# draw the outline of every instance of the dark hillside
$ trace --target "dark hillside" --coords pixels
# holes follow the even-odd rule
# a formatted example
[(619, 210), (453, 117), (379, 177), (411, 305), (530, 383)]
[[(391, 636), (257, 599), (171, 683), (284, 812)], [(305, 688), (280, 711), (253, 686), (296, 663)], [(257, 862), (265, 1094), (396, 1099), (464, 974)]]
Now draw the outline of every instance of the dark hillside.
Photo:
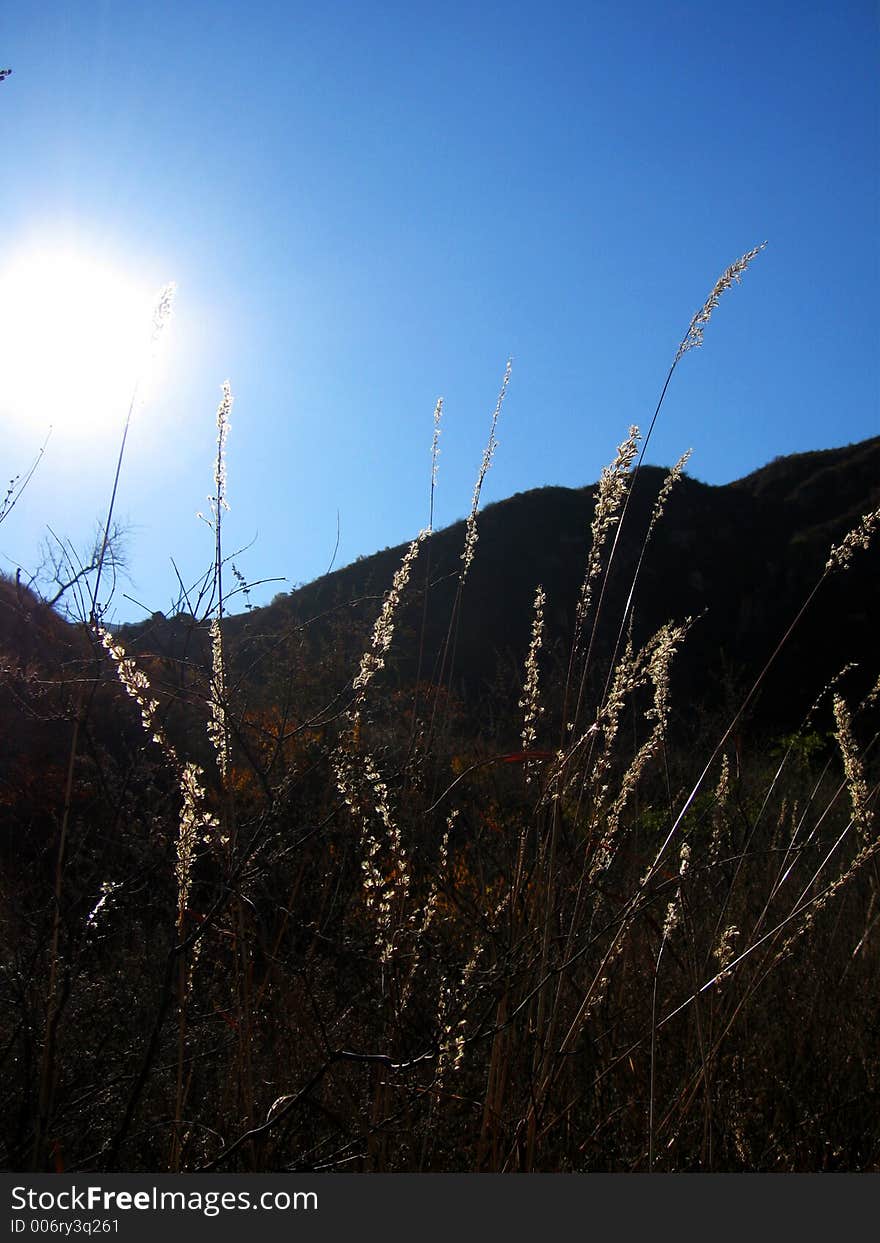
[[(731, 684), (744, 686), (758, 671), (820, 577), (830, 549), (871, 509), (880, 504), (880, 437), (853, 446), (783, 458), (730, 485), (713, 487), (685, 477), (672, 495), (642, 567), (635, 606), (635, 638), (643, 640), (666, 620), (698, 617), (682, 660), (678, 686), (685, 700), (720, 698)], [(453, 687), (467, 702), (476, 703), (501, 681), (517, 676), (527, 647), (535, 587), (541, 582), (547, 594), (548, 652), (566, 651), (576, 599), (583, 576), (596, 488), (545, 487), (488, 506), (479, 516), (476, 556), (461, 605), (455, 643)], [(402, 545), (365, 558), (275, 600), (270, 606), (228, 619), (229, 633), (239, 647), (241, 666), (258, 684), (269, 676), (261, 664), (285, 633), (295, 632), (330, 665), (352, 674), (406, 546)], [(849, 659), (870, 661), (878, 606), (878, 552), (873, 550), (824, 585), (792, 639), (757, 709), (772, 728), (795, 726), (817, 690)], [(416, 562), (394, 648), (393, 677), (408, 683), (416, 677), (426, 575), (429, 595), (420, 675), (429, 677), (439, 662), (455, 596), (466, 524), (460, 522), (435, 534)], [(617, 637), (612, 624), (624, 603), (653, 502), (665, 474), (659, 467), (645, 467), (636, 480), (604, 613), (609, 624), (601, 639), (607, 648)], [(135, 647), (180, 657), (189, 628), (158, 617), (125, 632)]]

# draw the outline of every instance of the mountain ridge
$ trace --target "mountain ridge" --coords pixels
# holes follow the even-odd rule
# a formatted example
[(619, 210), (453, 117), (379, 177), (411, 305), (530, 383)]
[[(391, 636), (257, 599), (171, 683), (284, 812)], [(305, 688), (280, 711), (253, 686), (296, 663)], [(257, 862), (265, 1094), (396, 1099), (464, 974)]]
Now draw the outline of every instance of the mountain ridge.
[[(641, 569), (636, 599), (636, 631), (641, 641), (667, 620), (689, 616), (700, 618), (689, 641), (691, 664), (715, 669), (719, 660), (754, 673), (821, 574), (832, 544), (841, 540), (867, 510), (880, 507), (880, 436), (851, 445), (780, 457), (730, 484), (709, 485), (685, 474), (672, 492)], [(467, 700), (479, 698), (496, 677), (499, 663), (511, 670), (521, 667), (530, 634), (532, 601), (539, 582), (545, 587), (549, 653), (563, 648), (570, 637), (575, 603), (583, 577), (597, 483), (574, 489), (551, 485), (522, 492), (486, 506), (477, 516), (478, 541), (458, 619), (454, 684)], [(352, 618), (354, 640), (337, 653), (354, 669), (382, 600), (408, 544), (382, 550), (275, 598), (271, 605), (226, 619), (229, 636), (258, 657), (259, 635), (315, 625), (335, 610)], [(851, 656), (843, 650), (854, 643), (862, 660), (870, 653), (871, 619), (878, 615), (876, 548), (838, 579), (834, 597), (815, 606), (782, 660), (782, 685), (775, 689), (803, 709), (805, 697), (797, 692), (797, 666), (808, 659), (823, 683)], [(466, 523), (463, 519), (432, 534), (414, 567), (407, 604), (402, 608), (393, 663), (399, 682), (409, 682), (437, 666), (454, 600)], [(610, 619), (622, 608), (654, 501), (668, 471), (645, 465), (634, 479), (626, 520), (605, 607)], [(425, 589), (429, 600), (420, 671), (412, 639), (421, 625)]]
[[(820, 576), (829, 552), (870, 509), (880, 508), (880, 436), (846, 446), (783, 456), (728, 484), (710, 485), (685, 474), (673, 490), (641, 566), (635, 597), (634, 639), (641, 644), (665, 621), (696, 618), (678, 666), (678, 695), (681, 706), (709, 699), (718, 704), (751, 683)], [(478, 512), (476, 554), (460, 604), (455, 604), (466, 523), (463, 519), (433, 533), (420, 550), (396, 623), (396, 634), (381, 676), (397, 688), (434, 677), (443, 664), (445, 680), (474, 718), (502, 683), (514, 705), (530, 636), (534, 595), (539, 582), (546, 594), (543, 665), (547, 679), (561, 678), (589, 546), (589, 534), (598, 483), (575, 488), (550, 485), (517, 493)], [(293, 660), (301, 678), (311, 682), (314, 701), (351, 682), (407, 543), (376, 552), (277, 597), (270, 604), (225, 617), (224, 628), (237, 687), (251, 703), (269, 702), (283, 660)], [(759, 710), (770, 729), (795, 728), (820, 688), (848, 661), (861, 661), (860, 691), (876, 676), (873, 648), (880, 603), (878, 549), (873, 547), (819, 594), (777, 663)], [(0, 600), (0, 643), (20, 667), (85, 660), (81, 635), (31, 594), (6, 581)], [(608, 584), (596, 652), (598, 664), (617, 639), (615, 624), (625, 603), (654, 501), (667, 473), (663, 467), (644, 466), (634, 478), (625, 526)], [(208, 628), (185, 614), (155, 615), (117, 630), (132, 657), (210, 669)], [(456, 612), (454, 657), (442, 655), (452, 611)]]

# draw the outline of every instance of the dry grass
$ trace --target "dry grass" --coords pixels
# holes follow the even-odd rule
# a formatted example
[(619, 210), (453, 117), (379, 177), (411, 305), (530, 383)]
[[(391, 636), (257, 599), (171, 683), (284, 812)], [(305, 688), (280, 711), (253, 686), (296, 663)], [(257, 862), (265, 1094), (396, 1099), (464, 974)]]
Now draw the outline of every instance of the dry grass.
[[(3, 961), (4, 1166), (92, 1170), (766, 1170), (877, 1169), (878, 1033), (862, 991), (875, 987), (877, 960), (876, 705), (830, 689), (839, 756), (809, 763), (796, 735), (774, 762), (733, 735), (790, 631), (741, 703), (697, 757), (672, 727), (675, 661), (692, 623), (682, 616), (637, 645), (632, 620), (639, 574), (665, 503), (687, 460), (677, 463), (658, 493), (621, 616), (608, 616), (608, 589), (645, 443), (633, 427), (600, 481), (565, 675), (558, 689), (541, 676), (547, 595), (538, 587), (516, 715), (523, 752), (494, 755), (457, 732), (450, 689), (460, 606), (476, 552), (478, 503), (510, 374), (508, 364), (474, 493), (445, 648), (434, 677), (400, 693), (383, 676), (419, 550), (430, 554), (430, 529), (409, 544), (354, 672), (294, 665), (281, 677), (279, 647), (273, 654), (274, 693), (252, 703), (224, 634), (222, 518), (231, 392), (221, 401), (211, 515), (215, 555), (203, 614), (193, 628), (190, 659), (140, 668), (98, 622), (99, 561), (85, 625), (103, 656), (72, 696), (69, 774), (43, 838), (28, 837), (29, 871), (16, 892), (5, 873), (2, 912), (9, 948)], [(740, 278), (760, 247), (726, 270), (690, 326), (667, 376), (701, 336), (720, 296)], [(869, 542), (877, 515), (870, 515), (830, 554), (821, 581), (845, 568)], [(130, 731), (112, 747), (99, 737), (114, 680), (121, 692), (114, 720), (135, 706)], [(441, 405), (437, 402), (432, 448), (432, 515)]]

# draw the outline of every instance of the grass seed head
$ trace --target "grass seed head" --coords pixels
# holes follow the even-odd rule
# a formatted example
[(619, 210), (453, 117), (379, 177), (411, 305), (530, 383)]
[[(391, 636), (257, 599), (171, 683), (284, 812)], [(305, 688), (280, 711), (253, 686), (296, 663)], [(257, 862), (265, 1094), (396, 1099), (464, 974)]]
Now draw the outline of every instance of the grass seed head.
[(701, 346), (703, 341), (703, 332), (719, 302), (722, 295), (736, 283), (741, 283), (742, 277), (750, 263), (767, 245), (766, 241), (745, 254), (728, 267), (718, 279), (702, 308), (694, 316), (689, 326), (687, 334), (680, 344), (673, 366), (688, 350)]

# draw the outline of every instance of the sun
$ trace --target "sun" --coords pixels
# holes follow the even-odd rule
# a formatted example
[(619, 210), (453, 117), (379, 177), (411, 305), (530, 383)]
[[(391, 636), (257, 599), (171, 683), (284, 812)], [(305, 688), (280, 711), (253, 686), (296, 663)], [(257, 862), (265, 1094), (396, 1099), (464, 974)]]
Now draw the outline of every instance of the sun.
[(136, 387), (141, 397), (149, 378), (156, 286), (97, 255), (71, 245), (32, 245), (0, 263), (0, 427), (32, 428), (39, 436), (51, 429), (63, 439), (88, 440), (112, 431), (123, 423)]

